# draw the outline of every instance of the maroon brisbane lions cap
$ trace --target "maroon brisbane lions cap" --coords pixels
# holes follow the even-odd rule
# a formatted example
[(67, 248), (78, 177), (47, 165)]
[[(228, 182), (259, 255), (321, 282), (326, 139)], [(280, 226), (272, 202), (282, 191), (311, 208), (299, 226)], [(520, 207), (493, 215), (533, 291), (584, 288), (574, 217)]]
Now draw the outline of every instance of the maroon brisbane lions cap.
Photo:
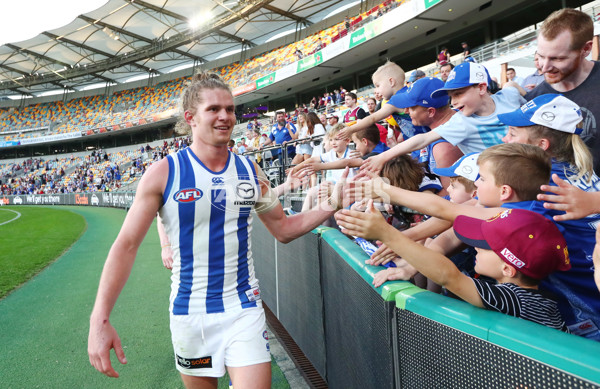
[(506, 210), (487, 220), (477, 219), (465, 216), (458, 216), (454, 223), (454, 231), (460, 240), (472, 246), (492, 250), (503, 260), (527, 276), (540, 280), (557, 270), (563, 271), (571, 269), (566, 242), (556, 225), (552, 221), (537, 213), (531, 211), (518, 209)]

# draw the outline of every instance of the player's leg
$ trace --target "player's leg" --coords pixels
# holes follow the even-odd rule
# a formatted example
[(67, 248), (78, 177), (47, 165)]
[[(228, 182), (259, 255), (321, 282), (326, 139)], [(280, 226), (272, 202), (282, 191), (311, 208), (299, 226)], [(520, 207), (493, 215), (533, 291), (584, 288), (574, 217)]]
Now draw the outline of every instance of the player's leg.
[(261, 389), (270, 387), (271, 381), (271, 358), (264, 311), (260, 302), (257, 307), (244, 309), (239, 315), (237, 319), (229, 328), (229, 339), (228, 346), (225, 352), (225, 363), (235, 389), (254, 388)]
[(211, 389), (217, 388), (218, 377), (222, 377), (225, 373), (224, 349), (226, 344), (223, 335), (223, 323), (228, 323), (231, 319), (224, 313), (207, 314), (170, 315), (170, 326), (176, 367), (186, 388)]
[(241, 367), (228, 367), (227, 369), (231, 379), (234, 389), (263, 389), (271, 387), (271, 362), (266, 362), (254, 365)]
[(213, 389), (217, 388), (218, 383), (218, 379), (213, 377), (203, 377), (191, 376), (180, 373), (183, 382), (186, 389)]

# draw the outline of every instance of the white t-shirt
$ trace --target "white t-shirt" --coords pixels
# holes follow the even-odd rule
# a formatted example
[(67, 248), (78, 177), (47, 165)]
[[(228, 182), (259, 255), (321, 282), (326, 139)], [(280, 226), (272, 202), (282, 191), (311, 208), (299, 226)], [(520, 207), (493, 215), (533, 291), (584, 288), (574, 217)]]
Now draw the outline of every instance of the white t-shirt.
[[(310, 142), (313, 149), (312, 156), (320, 156), (323, 152), (323, 141), (324, 137), (319, 140)], [(322, 124), (316, 124), (313, 130), (314, 131), (313, 136), (322, 135), (323, 135), (327, 132)]]
[[(321, 162), (333, 162), (338, 160), (343, 159), (349, 158), (348, 153), (349, 155), (349, 148), (347, 147), (342, 157), (338, 157), (335, 150), (331, 150), (328, 152), (320, 155)], [(336, 183), (341, 177), (345, 169), (335, 169), (333, 170), (327, 170), (325, 174), (325, 179), (334, 183)], [(354, 177), (354, 169), (350, 169), (348, 176), (348, 178)]]
[(481, 152), (487, 148), (502, 143), (502, 139), (505, 135), (508, 127), (499, 121), (497, 115), (503, 113), (512, 112), (526, 102), (516, 88), (509, 87), (498, 92), (491, 96), (495, 104), (495, 111), (491, 114), (487, 116), (479, 116), (474, 114), (468, 117), (459, 113), (452, 116), (450, 120), (444, 124), (434, 129), (441, 137), (453, 145), (458, 147), (465, 155), (470, 153)]

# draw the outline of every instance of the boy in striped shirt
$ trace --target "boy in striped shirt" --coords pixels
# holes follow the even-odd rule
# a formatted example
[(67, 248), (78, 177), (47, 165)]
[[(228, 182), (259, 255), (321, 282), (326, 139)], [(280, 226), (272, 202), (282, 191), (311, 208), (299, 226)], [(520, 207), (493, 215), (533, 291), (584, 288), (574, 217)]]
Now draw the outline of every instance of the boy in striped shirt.
[(553, 222), (534, 212), (520, 209), (506, 209), (491, 219), (483, 220), (460, 215), (454, 220), (454, 231), (460, 240), (475, 247), (477, 251), (475, 272), (493, 278), (499, 283), (495, 284), (472, 278), (460, 272), (450, 259), (413, 241), (386, 223), (380, 213), (376, 212), (370, 199), (368, 212), (342, 211), (343, 215), (336, 215), (337, 223), (346, 229), (349, 234), (360, 236), (366, 239), (379, 239), (424, 275), (473, 305), (535, 322), (549, 327), (568, 332), (555, 300), (538, 290), (538, 283), (552, 272), (568, 270), (570, 265), (566, 243), (562, 235)]

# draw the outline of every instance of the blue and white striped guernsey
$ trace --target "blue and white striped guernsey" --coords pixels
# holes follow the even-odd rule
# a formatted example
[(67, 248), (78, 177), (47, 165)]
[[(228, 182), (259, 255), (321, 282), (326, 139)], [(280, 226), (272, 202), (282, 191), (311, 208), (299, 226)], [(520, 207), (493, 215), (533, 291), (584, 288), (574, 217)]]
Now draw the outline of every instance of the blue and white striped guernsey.
[(163, 206), (160, 212), (173, 252), (173, 262), (170, 310), (174, 315), (185, 315), (195, 313), (215, 313), (238, 308), (255, 307), (260, 296), (251, 254), (250, 237), (252, 218), (250, 211), (259, 199), (260, 189), (253, 164), (247, 159), (230, 152), (224, 169), (219, 172), (210, 171), (188, 147), (168, 157), (169, 171), (168, 181), (163, 196)]

